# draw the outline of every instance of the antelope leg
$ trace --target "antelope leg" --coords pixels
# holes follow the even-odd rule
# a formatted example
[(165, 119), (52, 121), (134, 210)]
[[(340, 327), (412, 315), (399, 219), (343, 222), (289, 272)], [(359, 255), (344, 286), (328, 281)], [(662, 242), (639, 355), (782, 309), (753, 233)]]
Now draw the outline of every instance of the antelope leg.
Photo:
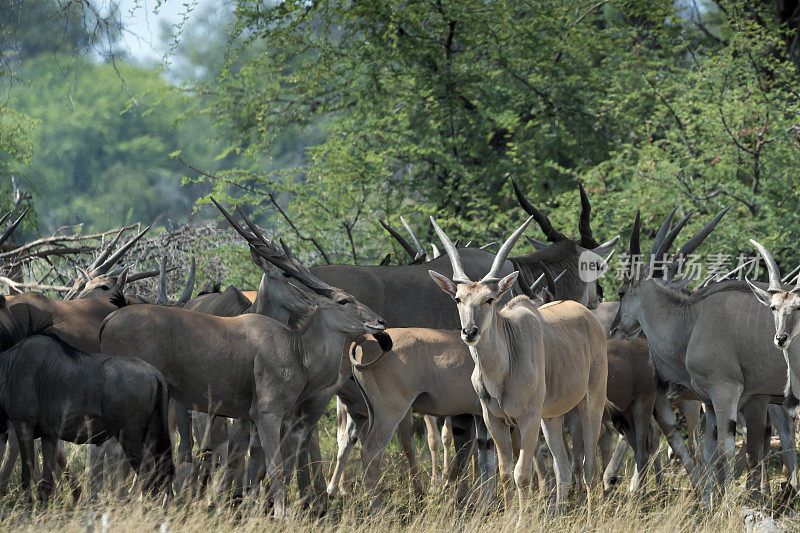
[[(503, 420), (493, 415), (488, 409), (483, 399), (481, 399), (481, 403), (483, 414), (483, 420), (496, 446), (500, 483), (500, 489), (502, 496), (502, 501), (506, 509), (510, 509), (511, 499), (512, 471), (514, 467), (513, 454), (512, 438), (510, 429)], [(533, 448), (527, 467), (531, 468), (533, 458), (532, 453), (536, 452)], [(526, 474), (530, 477), (530, 471)], [(524, 500), (523, 496), (519, 496)]]
[(629, 447), (628, 441), (624, 436), (620, 436), (612, 456), (611, 460), (605, 470), (603, 475), (604, 491), (607, 493), (617, 484), (618, 480), (619, 471), (623, 463)]
[(329, 497), (335, 496), (337, 489), (343, 494), (347, 494), (349, 491), (344, 476), (349, 456), (365, 426), (367, 421), (367, 417), (355, 416), (351, 415), (343, 402), (337, 398), (337, 442), (338, 446), (337, 455), (334, 471), (328, 485), (327, 490)]
[(420, 479), (418, 466), (416, 459), (413, 429), (413, 416), (412, 411), (410, 408), (400, 421), (397, 428), (398, 439), (409, 466), (411, 481), (415, 494), (420, 495), (424, 493)]
[(556, 479), (555, 510), (560, 513), (565, 510), (566, 500), (572, 484), (572, 474), (569, 454), (564, 442), (563, 429), (563, 416), (546, 419), (542, 419), (541, 424), (547, 444), (553, 456)]
[(425, 424), (426, 438), (431, 458), (431, 486), (439, 485), (442, 481), (442, 472), (439, 467), (439, 455), (443, 445), (442, 437), (438, 429), (436, 416), (424, 415), (423, 420)]

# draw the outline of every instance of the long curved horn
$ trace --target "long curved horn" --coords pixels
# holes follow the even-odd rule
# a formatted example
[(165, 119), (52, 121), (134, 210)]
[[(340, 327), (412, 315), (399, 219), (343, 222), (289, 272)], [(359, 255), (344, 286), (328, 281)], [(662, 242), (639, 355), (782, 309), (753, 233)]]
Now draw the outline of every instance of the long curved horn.
[(640, 210), (637, 209), (632, 231), (630, 239), (630, 253), (632, 257), (641, 255), (640, 241), (641, 221), (640, 214)]
[(531, 237), (526, 234), (524, 234), (524, 236), (528, 242), (532, 245), (535, 250), (538, 251), (546, 248), (550, 245), (548, 245)]
[(392, 228), (382, 219), (378, 219), (379, 222), (387, 232), (391, 235), (412, 258), (415, 258), (417, 253), (414, 249), (405, 239), (405, 238)]
[(401, 222), (406, 230), (410, 235), (416, 249), (416, 255), (419, 256), (420, 254), (424, 255), (425, 253), (424, 247), (422, 246), (421, 242), (416, 235), (413, 230), (410, 226), (401, 215), (400, 217)]
[(728, 279), (738, 272), (742, 270), (748, 266), (755, 261), (755, 259), (751, 259), (738, 266), (724, 275), (717, 280), (718, 282)]
[(271, 263), (302, 283), (315, 292), (326, 297), (331, 297), (336, 288), (324, 282), (315, 276), (303, 265), (294, 256), (289, 248), (281, 241), (282, 248), (283, 246), (286, 253), (282, 254), (277, 252), (274, 243), (264, 235), (264, 234), (237, 206), (237, 212), (242, 218), (254, 234), (258, 236), (262, 244), (259, 246), (255, 247), (256, 253)]
[(435, 231), (440, 239), (451, 262), (453, 273), (452, 281), (459, 283), (470, 283), (471, 281), (468, 276), (464, 272), (460, 255), (456, 247), (445, 233), (436, 222), (432, 215), (430, 219)]
[(658, 248), (651, 254), (658, 259), (660, 259), (668, 253), (679, 233), (687, 224), (694, 212), (693, 210), (690, 210), (685, 217), (678, 222), (665, 236), (660, 243)]
[(185, 304), (191, 299), (191, 295), (193, 291), (195, 282), (196, 266), (195, 256), (192, 256), (190, 270), (188, 279), (184, 290), (176, 303)]
[(535, 289), (540, 284), (544, 278), (544, 274), (541, 274), (534, 283), (529, 285), (528, 281), (522, 269), (520, 269), (516, 261), (511, 260), (515, 268), (519, 273), (519, 286), (521, 291), (524, 295), (532, 300), (536, 298)]
[(518, 185), (512, 177), (511, 181), (520, 206), (530, 215), (536, 220), (545, 235), (550, 242), (554, 242), (566, 239), (566, 236), (553, 228), (548, 217), (533, 206), (526, 198), (518, 186)]
[(101, 251), (101, 252), (88, 268), (89, 272), (94, 272), (94, 269), (101, 265), (109, 255), (120, 239), (126, 228), (124, 227), (119, 229), (114, 237)]
[(650, 252), (650, 256), (654, 256), (660, 245), (670, 229), (672, 220), (678, 208), (676, 205), (666, 218), (660, 227), (652, 243)]
[(124, 256), (125, 253), (149, 231), (150, 226), (147, 226), (133, 238), (127, 242), (102, 264), (93, 270), (92, 274), (96, 276), (105, 273)]
[(547, 282), (547, 288), (550, 292), (554, 299), (557, 299), (556, 292), (555, 281), (549, 269), (544, 264), (540, 262), (540, 267), (543, 271), (543, 273)]
[(534, 217), (530, 216), (505, 242), (496, 255), (489, 272), (481, 279), (480, 283), (489, 283), (499, 281), (499, 275), (508, 256), (518, 239)]
[[(160, 270), (153, 270), (149, 271), (145, 271), (128, 275), (127, 280), (128, 283), (157, 276), (160, 274)], [(178, 267), (172, 267), (168, 269), (167, 268), (167, 272), (172, 271)]]
[[(690, 211), (678, 224), (676, 224), (662, 240), (658, 248), (654, 253), (651, 251), (650, 261), (658, 261), (659, 271), (662, 271), (666, 275), (668, 271), (668, 265), (664, 266), (662, 261), (663, 261), (681, 230), (685, 227), (694, 211)], [(655, 265), (650, 264), (648, 269), (652, 275), (655, 275)]]
[(5, 223), (7, 219), (11, 216), (13, 211), (9, 211), (1, 217), (0, 218), (0, 226)]
[[(668, 267), (667, 272), (668, 279), (674, 276), (680, 265), (681, 260), (694, 252), (713, 230), (724, 215), (729, 211), (730, 207), (728, 207), (723, 210), (713, 219), (708, 223), (682, 246), (677, 253)], [(665, 254), (669, 249), (664, 249)]]
[(28, 211), (27, 207), (23, 212), (3, 233), (0, 237), (0, 246), (5, 243), (20, 224), (22, 220)]
[(299, 281), (315, 292), (329, 298), (336, 288), (325, 283), (314, 276), (306, 269), (302, 272), (296, 268), (292, 260), (288, 255), (279, 253), (276, 246), (268, 239), (263, 234), (241, 210), (236, 210), (251, 230), (255, 227), (254, 234), (244, 228), (219, 204), (212, 198), (210, 199), (237, 232), (246, 240), (254, 252)]
[(800, 265), (799, 265), (788, 274), (781, 279), (782, 283), (787, 283), (791, 282), (800, 271)]
[(767, 290), (771, 292), (782, 291), (781, 279), (778, 266), (774, 259), (771, 255), (761, 244), (750, 238), (750, 243), (756, 247), (764, 259), (769, 275), (769, 285)]
[(581, 201), (581, 212), (579, 222), (579, 231), (581, 238), (580, 245), (585, 248), (592, 249), (600, 245), (593, 236), (593, 233), (590, 225), (591, 221), (591, 207), (588, 196), (583, 185), (584, 184), (579, 184), (580, 197)]
[[(530, 286), (527, 290), (532, 294), (531, 298), (535, 298), (538, 291), (541, 285), (546, 281), (546, 277), (544, 271)], [(528, 282), (523, 280), (523, 283), (520, 285), (524, 285)], [(519, 270), (521, 275), (523, 270)]]
[(159, 284), (157, 302), (160, 305), (169, 305), (169, 299), (167, 294), (166, 281), (166, 268), (167, 258), (165, 255), (160, 263)]

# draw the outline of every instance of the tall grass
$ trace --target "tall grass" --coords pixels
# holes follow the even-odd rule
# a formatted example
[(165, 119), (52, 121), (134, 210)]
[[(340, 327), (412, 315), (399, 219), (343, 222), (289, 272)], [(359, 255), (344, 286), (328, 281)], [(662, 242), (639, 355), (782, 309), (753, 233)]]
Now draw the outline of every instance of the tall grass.
[[(102, 516), (106, 515), (110, 531), (185, 531), (203, 533), (214, 531), (342, 531), (358, 530), (422, 532), (426, 531), (532, 531), (536, 532), (637, 531), (671, 532), (678, 531), (742, 531), (742, 508), (750, 505), (742, 489), (743, 478), (738, 480), (724, 501), (711, 510), (703, 506), (689, 489), (686, 477), (677, 467), (667, 470), (660, 488), (651, 478), (645, 495), (630, 498), (623, 486), (607, 498), (600, 498), (600, 488), (594, 496), (591, 515), (574, 492), (567, 512), (561, 516), (548, 513), (546, 502), (534, 491), (529, 507), (520, 512), (517, 504), (508, 511), (481, 512), (472, 507), (457, 505), (449, 489), (432, 489), (422, 498), (415, 497), (410, 488), (405, 461), (393, 444), (384, 460), (382, 481), (385, 503), (384, 511), (372, 513), (370, 500), (359, 482), (361, 470), (355, 457), (351, 460), (348, 479), (356, 481), (351, 495), (334, 497), (323, 518), (312, 518), (296, 505), (291, 507), (291, 516), (283, 521), (270, 518), (263, 495), (247, 495), (239, 505), (230, 506), (225, 495), (216, 493), (213, 487), (203, 495), (179, 494), (170, 501), (156, 500), (138, 495), (118, 497), (105, 493), (96, 500), (90, 499), (85, 447), (68, 445), (68, 459), (72, 474), (83, 487), (83, 493), (76, 503), (66, 483), (60, 483), (53, 498), (46, 505), (28, 502), (20, 488), (18, 470), (12, 480), (9, 493), (0, 499), (1, 529), (19, 531), (87, 531), (87, 518), (94, 517), (94, 531), (102, 531)], [(325, 472), (331, 472), (330, 458), (335, 456), (335, 433), (326, 423), (321, 432)], [(430, 476), (428, 450), (418, 446), (418, 454), (423, 475)], [(800, 531), (799, 523), (780, 518), (782, 526)], [(297, 494), (293, 490), (290, 501), (297, 502)]]

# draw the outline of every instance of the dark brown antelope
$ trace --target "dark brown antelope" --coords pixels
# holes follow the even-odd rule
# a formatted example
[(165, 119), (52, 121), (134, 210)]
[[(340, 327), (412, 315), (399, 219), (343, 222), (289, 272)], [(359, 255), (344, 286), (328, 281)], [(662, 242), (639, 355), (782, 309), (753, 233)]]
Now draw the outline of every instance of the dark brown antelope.
[(460, 336), (469, 348), (475, 364), (471, 382), (481, 401), (484, 420), (497, 447), (500, 477), (504, 486), (510, 481), (512, 468), (511, 426), (517, 429), (520, 443), (520, 454), (514, 472), (520, 504), (524, 510), (531, 480), (531, 468), (538, 445), (539, 426), (541, 422), (550, 451), (553, 455), (557, 479), (556, 504), (562, 506), (572, 481), (570, 462), (563, 438), (563, 415), (578, 405), (581, 413), (585, 453), (584, 460), (584, 480), (590, 495), (595, 479), (595, 452), (606, 404), (607, 361), (605, 335), (602, 326), (588, 309), (575, 302), (563, 301), (549, 304), (537, 309), (529, 298), (521, 295), (502, 307), (497, 302), (514, 284), (519, 273), (515, 271), (501, 278), (501, 268), (516, 241), (534, 217), (530, 217), (501, 247), (491, 268), (478, 282), (473, 282), (463, 270), (458, 251), (444, 232), (431, 220), (452, 264), (453, 280), (431, 269), (430, 275), (443, 291), (456, 301), (461, 325)]
[(595, 281), (581, 275), (579, 269), (589, 261), (599, 262), (613, 251), (619, 236), (601, 244), (594, 239), (590, 223), (591, 209), (588, 197), (582, 185), (579, 187), (582, 206), (579, 223), (580, 241), (573, 241), (561, 232), (555, 229), (546, 215), (534, 207), (523, 194), (516, 181), (511, 180), (519, 204), (539, 225), (550, 244), (542, 243), (533, 239), (529, 239), (536, 249), (534, 253), (511, 258), (516, 266), (530, 280), (537, 278), (542, 272), (538, 265), (543, 264), (552, 272), (567, 271), (558, 288), (560, 297), (565, 300), (573, 300), (593, 310), (602, 300), (602, 295), (598, 292), (599, 284)]

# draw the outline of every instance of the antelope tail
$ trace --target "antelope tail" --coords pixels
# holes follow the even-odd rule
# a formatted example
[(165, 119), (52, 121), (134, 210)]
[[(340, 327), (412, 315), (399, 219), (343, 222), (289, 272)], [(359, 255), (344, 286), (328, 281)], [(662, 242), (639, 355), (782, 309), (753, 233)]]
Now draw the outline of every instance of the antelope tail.
[(605, 413), (611, 420), (613, 427), (621, 434), (627, 436), (631, 429), (631, 425), (624, 413), (624, 412), (611, 402), (607, 400), (605, 406)]
[(380, 361), (389, 350), (382, 350), (380, 354), (372, 361), (367, 363), (362, 363), (356, 360), (355, 356), (356, 350), (365, 340), (365, 336), (359, 336), (352, 344), (349, 354), (349, 358), (352, 366), (357, 370), (361, 371), (369, 368)]
[[(368, 419), (368, 424), (366, 433), (367, 439), (372, 434), (375, 418), (374, 411), (374, 407), (362, 384), (359, 374), (354, 371), (352, 377), (356, 384), (364, 400), (367, 407)], [(360, 364), (355, 358), (355, 350), (366, 340), (365, 336), (361, 335), (356, 338), (351, 347), (349, 354), (350, 361), (356, 370), (360, 370)]]

